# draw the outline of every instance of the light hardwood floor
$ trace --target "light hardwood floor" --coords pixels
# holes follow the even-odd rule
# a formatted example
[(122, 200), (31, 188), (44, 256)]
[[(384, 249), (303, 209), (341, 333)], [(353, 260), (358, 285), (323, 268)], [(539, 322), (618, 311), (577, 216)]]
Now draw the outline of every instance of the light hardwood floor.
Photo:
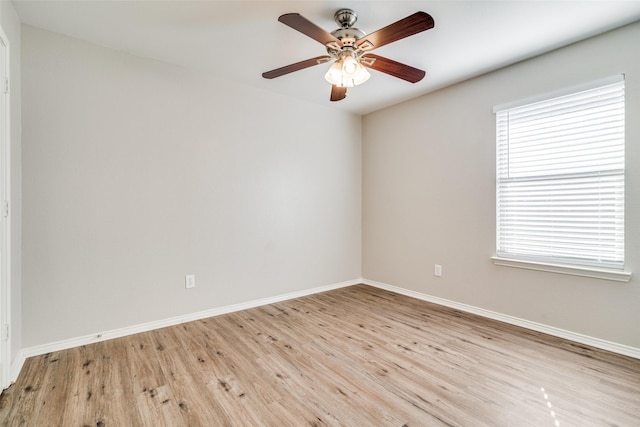
[(0, 398), (0, 426), (275, 426), (332, 425), (361, 426), (640, 426), (640, 361), (367, 286), (360, 285), (27, 359), (19, 378)]

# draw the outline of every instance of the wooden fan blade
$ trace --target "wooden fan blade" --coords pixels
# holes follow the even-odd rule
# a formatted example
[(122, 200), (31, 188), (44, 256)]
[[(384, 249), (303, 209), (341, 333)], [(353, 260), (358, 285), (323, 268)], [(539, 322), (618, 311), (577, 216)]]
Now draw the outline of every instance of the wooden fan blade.
[[(426, 72), (424, 71), (396, 61), (378, 55), (370, 54), (365, 54), (361, 60), (361, 64), (366, 67), (376, 70), (404, 80), (413, 83), (420, 81), (425, 76)], [(372, 58), (374, 61), (370, 62)]]
[(336, 37), (308, 20), (297, 13), (289, 13), (280, 16), (277, 20), (292, 28), (325, 45), (328, 43), (333, 42), (338, 44), (338, 46), (342, 46), (342, 44)]
[(264, 78), (271, 79), (297, 71), (313, 66), (323, 63), (325, 63), (332, 59), (329, 55), (324, 55), (302, 61), (282, 67), (263, 73), (262, 75)]
[(374, 46), (369, 49), (377, 48), (429, 29), (434, 28), (434, 20), (429, 14), (420, 11), (385, 27), (379, 30), (367, 35), (359, 40), (356, 44), (358, 47), (367, 42)]
[(347, 88), (345, 87), (339, 87), (335, 85), (332, 85), (331, 95), (330, 97), (330, 101), (339, 101), (345, 98), (346, 98)]

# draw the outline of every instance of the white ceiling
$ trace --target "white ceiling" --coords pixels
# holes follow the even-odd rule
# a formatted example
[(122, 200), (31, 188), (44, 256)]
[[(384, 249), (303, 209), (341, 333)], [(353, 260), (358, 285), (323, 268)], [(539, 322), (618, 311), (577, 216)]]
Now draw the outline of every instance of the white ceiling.
[[(136, 1), (54, 0), (39, 1), (13, 0), (14, 5), (23, 23), (89, 41), (100, 45), (210, 73), (224, 79), (358, 114), (364, 114), (595, 35), (640, 19), (640, 0), (543, 1), (539, 0), (469, 1), (446, 0), (432, 1), (166, 1), (140, 0)], [(349, 89), (347, 100), (329, 102), (330, 86), (323, 77), (329, 64), (320, 65), (271, 80), (261, 78), (262, 72), (324, 54), (325, 50), (321, 44), (277, 21), (282, 13), (296, 12), (328, 31), (337, 29), (333, 16), (336, 9), (353, 8), (359, 17), (355, 26), (369, 33), (420, 10), (429, 13), (435, 20), (435, 28), (375, 50), (375, 53), (427, 71), (426, 77), (415, 85), (372, 70), (372, 78), (361, 86)]]

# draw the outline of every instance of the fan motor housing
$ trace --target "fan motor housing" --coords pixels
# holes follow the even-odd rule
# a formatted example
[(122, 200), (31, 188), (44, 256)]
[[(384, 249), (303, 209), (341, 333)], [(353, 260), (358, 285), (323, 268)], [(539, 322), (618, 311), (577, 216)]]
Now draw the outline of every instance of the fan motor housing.
[(349, 46), (354, 44), (358, 40), (367, 34), (356, 28), (350, 27), (352, 28), (344, 28), (338, 29), (330, 33), (336, 38), (341, 41), (344, 46)]
[(366, 35), (363, 31), (353, 27), (353, 26), (357, 20), (357, 14), (351, 9), (339, 9), (334, 15), (334, 21), (341, 27), (330, 34), (340, 40), (343, 46), (354, 46), (355, 42)]

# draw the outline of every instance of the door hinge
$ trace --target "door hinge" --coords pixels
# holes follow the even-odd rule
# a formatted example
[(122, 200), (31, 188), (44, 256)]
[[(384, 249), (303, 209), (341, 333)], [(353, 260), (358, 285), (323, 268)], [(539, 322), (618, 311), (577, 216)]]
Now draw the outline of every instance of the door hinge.
[(2, 207), (3, 213), (4, 218), (7, 218), (9, 215), (9, 201), (5, 200)]
[(5, 77), (4, 82), (4, 87), (3, 89), (5, 94), (8, 94), (9, 92), (9, 78), (7, 77)]
[(4, 341), (8, 341), (9, 339), (9, 330), (10, 332), (9, 324), (4, 324), (2, 328), (2, 338)]

